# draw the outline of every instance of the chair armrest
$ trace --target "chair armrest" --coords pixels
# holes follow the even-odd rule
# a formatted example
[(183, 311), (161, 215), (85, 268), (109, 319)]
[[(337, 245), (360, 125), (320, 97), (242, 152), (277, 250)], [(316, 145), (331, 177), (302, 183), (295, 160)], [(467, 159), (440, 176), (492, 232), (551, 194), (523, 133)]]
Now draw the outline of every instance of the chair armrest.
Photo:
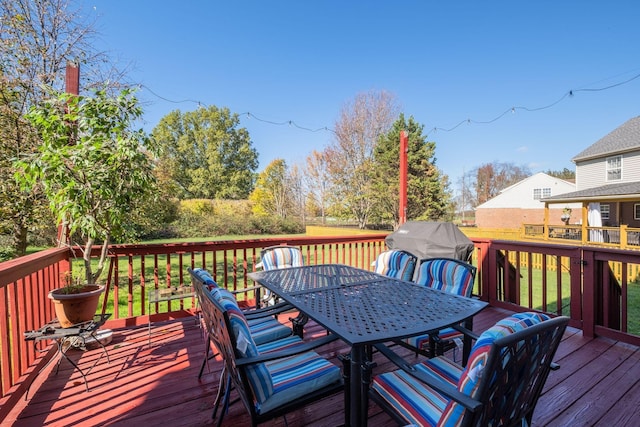
[(276, 315), (294, 308), (290, 304), (285, 302), (281, 302), (274, 305), (262, 308), (254, 309), (244, 313), (247, 319), (252, 319), (259, 318)]
[(400, 356), (384, 344), (377, 344), (373, 346), (393, 363), (405, 372), (429, 386), (446, 396), (462, 405), (466, 408), (473, 412), (477, 411), (482, 407), (482, 403), (462, 393), (456, 388), (441, 380), (428, 376), (414, 368), (414, 366), (406, 361)]
[(472, 339), (477, 341), (479, 337), (479, 335), (468, 329), (458, 324), (456, 324), (451, 326), (452, 328), (465, 335), (470, 337)]
[(236, 360), (237, 366), (242, 366), (265, 362), (279, 359), (307, 352), (316, 348), (332, 342), (338, 339), (337, 335), (331, 334), (285, 350), (271, 352), (254, 357), (243, 357)]

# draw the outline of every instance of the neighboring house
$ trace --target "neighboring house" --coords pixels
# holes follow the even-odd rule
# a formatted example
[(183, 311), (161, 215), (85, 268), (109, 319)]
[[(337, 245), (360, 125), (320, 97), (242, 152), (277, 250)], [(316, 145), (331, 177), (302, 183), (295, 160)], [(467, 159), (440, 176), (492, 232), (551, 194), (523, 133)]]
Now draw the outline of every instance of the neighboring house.
[[(576, 165), (576, 188), (573, 192), (546, 197), (542, 200), (551, 208), (567, 203), (580, 202), (585, 207), (585, 211), (599, 208), (602, 226), (616, 227), (622, 225), (636, 228), (640, 228), (640, 116), (631, 119), (578, 154), (572, 160)], [(583, 214), (583, 218), (588, 215)]]
[[(523, 224), (539, 224), (544, 222), (545, 204), (540, 201), (545, 198), (575, 191), (577, 187), (573, 183), (541, 172), (533, 175), (501, 191), (499, 195), (476, 207), (475, 219), (477, 227), (490, 228), (520, 228)], [(568, 222), (573, 223), (580, 221), (581, 209), (581, 203), (575, 204), (555, 205), (549, 212), (549, 224), (563, 224), (562, 216), (565, 208), (572, 209)]]

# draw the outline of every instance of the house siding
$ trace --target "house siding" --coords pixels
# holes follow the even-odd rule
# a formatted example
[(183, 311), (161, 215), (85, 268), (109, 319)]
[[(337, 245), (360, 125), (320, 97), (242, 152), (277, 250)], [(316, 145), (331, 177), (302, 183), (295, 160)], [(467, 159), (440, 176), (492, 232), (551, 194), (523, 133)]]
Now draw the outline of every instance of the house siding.
[(580, 162), (576, 164), (576, 191), (598, 187), (611, 183), (635, 182), (640, 181), (640, 150), (628, 153), (622, 154), (622, 179), (617, 181), (606, 181), (606, 157), (596, 159), (592, 159)]

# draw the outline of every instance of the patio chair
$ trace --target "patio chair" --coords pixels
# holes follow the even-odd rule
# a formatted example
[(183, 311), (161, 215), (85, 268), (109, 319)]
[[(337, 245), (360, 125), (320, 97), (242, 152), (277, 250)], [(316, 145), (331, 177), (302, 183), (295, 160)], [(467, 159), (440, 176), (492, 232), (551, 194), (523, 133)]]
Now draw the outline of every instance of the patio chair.
[[(474, 284), (477, 268), (463, 261), (450, 258), (433, 258), (422, 261), (418, 269), (416, 283), (446, 292), (467, 297), (471, 296)], [(407, 338), (401, 342), (418, 353), (430, 357), (441, 355), (449, 349), (454, 349), (454, 362), (455, 358), (456, 343), (463, 338), (463, 334), (453, 328), (446, 328), (434, 333)], [(471, 330), (472, 324), (470, 319), (467, 328)], [(466, 355), (463, 355), (463, 365), (466, 364)]]
[[(287, 310), (291, 307), (287, 305), (280, 307), (272, 307), (261, 309), (247, 310), (243, 311), (249, 325), (250, 331), (255, 342), (259, 345), (270, 343), (292, 336), (292, 329), (279, 322), (275, 316), (285, 310)], [(202, 305), (202, 301), (206, 298), (206, 294), (213, 294), (215, 298), (224, 298), (231, 299), (237, 304), (234, 295), (230, 292), (219, 287), (211, 275), (205, 269), (194, 269), (188, 268), (199, 304)], [(214, 341), (211, 335), (214, 332), (209, 329), (206, 332), (205, 355), (197, 378), (201, 378), (208, 360), (216, 356), (217, 354), (211, 354), (211, 345)], [(209, 315), (203, 311), (203, 316)], [(284, 345), (285, 341), (279, 344)]]
[(369, 396), (402, 425), (410, 424), (418, 426), (517, 426), (530, 425), (537, 402), (552, 366), (552, 360), (561, 340), (569, 319), (565, 317), (550, 318), (541, 313), (518, 313), (501, 320), (481, 335), (474, 346), (466, 369), (441, 356), (437, 357), (416, 365), (410, 365), (384, 345), (377, 345), (378, 350), (395, 363), (400, 369), (374, 376)]
[[(343, 382), (339, 368), (317, 354), (313, 349), (333, 341), (338, 338), (331, 335), (284, 350), (261, 353), (252, 337), (247, 321), (239, 307), (231, 299), (225, 298), (216, 299), (213, 293), (205, 293), (202, 303), (202, 310), (207, 313), (207, 329), (212, 331), (212, 337), (224, 360), (224, 371), (220, 381), (225, 381), (223, 402), (217, 401), (214, 407), (214, 418), (220, 402), (225, 409), (229, 402), (230, 390), (234, 388), (250, 416), (252, 426), (283, 415), (293, 410), (342, 390)], [(223, 409), (216, 425), (221, 426), (225, 413)]]
[[(263, 248), (260, 255), (261, 261), (256, 264), (256, 268), (260, 268), (264, 270), (271, 270), (281, 268), (299, 267), (304, 266), (304, 258), (301, 249), (295, 246), (285, 245), (277, 245)], [(296, 317), (291, 319), (293, 326), (294, 334), (303, 337), (303, 333), (304, 325), (308, 322), (308, 318), (304, 314), (300, 314)], [(261, 301), (268, 306), (277, 305), (278, 297), (268, 290), (265, 290), (264, 296)]]
[(417, 258), (410, 253), (402, 250), (387, 250), (378, 255), (374, 263), (374, 271), (379, 274), (398, 279), (408, 281), (412, 281), (417, 259)]

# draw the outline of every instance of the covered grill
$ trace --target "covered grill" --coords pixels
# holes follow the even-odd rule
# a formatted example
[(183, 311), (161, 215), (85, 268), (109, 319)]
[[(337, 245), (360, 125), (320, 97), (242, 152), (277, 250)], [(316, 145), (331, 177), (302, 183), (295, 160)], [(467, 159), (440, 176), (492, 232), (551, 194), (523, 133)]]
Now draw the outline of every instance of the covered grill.
[(394, 232), (388, 235), (385, 240), (386, 244), (389, 249), (397, 249), (409, 252), (416, 256), (420, 260), (441, 257), (452, 258), (468, 262), (470, 262), (474, 246), (473, 242), (452, 223), (442, 222), (410, 221), (402, 225)]

